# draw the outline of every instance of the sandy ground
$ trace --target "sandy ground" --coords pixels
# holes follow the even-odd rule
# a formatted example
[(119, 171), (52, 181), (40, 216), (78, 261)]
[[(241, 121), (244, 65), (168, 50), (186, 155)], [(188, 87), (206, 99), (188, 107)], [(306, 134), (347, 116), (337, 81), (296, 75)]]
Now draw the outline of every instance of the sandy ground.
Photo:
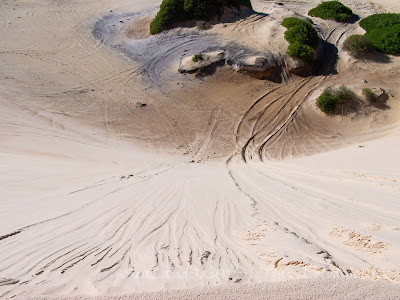
[[(282, 281), (274, 283), (251, 285), (219, 286), (220, 287), (205, 287), (185, 290), (169, 291), (150, 293), (141, 293), (117, 296), (106, 296), (90, 297), (80, 296), (79, 299), (90, 299), (94, 300), (109, 299), (118, 299), (122, 300), (127, 299), (209, 299), (276, 299), (374, 299), (398, 299), (400, 292), (400, 287), (389, 283), (375, 282), (352, 278), (331, 278), (329, 279), (301, 279), (293, 281)], [(57, 297), (58, 300), (67, 300), (76, 299), (79, 297)], [(37, 300), (47, 299), (50, 297), (38, 297)]]
[[(317, 76), (302, 78), (290, 75), (284, 67), (282, 84), (259, 80), (224, 67), (215, 74), (202, 78), (177, 73), (181, 57), (222, 47), (235, 55), (259, 53), (266, 47), (277, 56), (287, 47), (279, 21), (285, 16), (307, 12), (317, 1), (286, 2), (283, 8), (270, 1), (253, 1), (255, 10), (265, 13), (234, 24), (218, 25), (209, 30), (179, 29), (150, 38), (146, 28), (161, 1), (122, 0), (114, 1), (5, 1), (0, 6), (0, 136), (0, 298), (51, 296), (94, 296), (129, 295), (122, 298), (255, 298), (261, 292), (274, 298), (399, 298), (400, 274), (400, 162), (398, 158), (400, 105), (400, 59), (394, 56), (373, 64), (354, 60), (341, 50), (336, 72), (327, 69)], [(327, 117), (316, 109), (314, 100), (325, 87), (345, 84), (356, 91), (366, 86), (383, 88), (389, 95), (385, 107), (366, 107), (358, 113)], [(322, 37), (340, 50), (347, 35), (363, 32), (356, 23), (343, 25), (315, 19)], [(362, 17), (388, 8), (399, 11), (398, 5), (382, 0), (373, 5), (369, 2), (343, 1)], [(156, 294), (131, 294), (138, 292), (160, 292)]]

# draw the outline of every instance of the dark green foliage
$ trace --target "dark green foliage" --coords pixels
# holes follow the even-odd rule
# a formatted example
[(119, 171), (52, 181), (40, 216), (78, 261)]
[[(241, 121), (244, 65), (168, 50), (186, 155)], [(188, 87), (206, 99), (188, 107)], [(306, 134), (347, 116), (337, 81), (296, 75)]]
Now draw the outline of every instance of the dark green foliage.
[(192, 57), (192, 61), (195, 62), (203, 61), (204, 59), (202, 54), (196, 54)]
[(330, 114), (334, 112), (336, 104), (337, 104), (338, 100), (337, 96), (335, 96), (331, 89), (325, 89), (321, 95), (318, 98), (316, 103), (318, 107), (319, 107), (321, 111), (327, 114)]
[(314, 49), (307, 45), (302, 44), (295, 42), (297, 43), (293, 43), (288, 46), (288, 51), (287, 53), (291, 56), (299, 58), (302, 61), (309, 64), (313, 62), (314, 58)]
[(318, 17), (322, 19), (329, 19), (334, 20), (340, 22), (346, 22), (350, 20), (352, 16), (353, 13), (351, 9), (345, 6), (341, 3), (338, 1), (328, 1), (322, 3), (316, 7), (310, 10), (308, 14), (311, 16)]
[(376, 14), (368, 17), (360, 21), (360, 26), (366, 30), (365, 36), (371, 43), (375, 48), (382, 52), (389, 54), (400, 54), (400, 14), (388, 13), (382, 14)]
[(356, 96), (353, 91), (352, 91), (345, 86), (344, 85), (340, 86), (338, 90), (334, 91), (337, 96), (339, 100), (339, 103), (343, 103), (346, 101), (350, 101), (355, 99), (356, 97)]
[(281, 25), (288, 29), (295, 26), (310, 26), (312, 29), (312, 26), (305, 21), (299, 18), (293, 17), (287, 17), (289, 18), (285, 18), (282, 22)]
[(164, 0), (160, 6), (160, 10), (153, 21), (151, 22), (150, 27), (150, 33), (153, 34), (159, 33), (165, 29), (170, 27), (173, 22), (179, 22), (184, 21), (184, 0)]
[(235, 6), (233, 7), (239, 8), (241, 6), (252, 7), (251, 2), (251, 0), (225, 0), (226, 5), (231, 6)]
[(344, 43), (343, 48), (347, 51), (353, 56), (357, 58), (367, 58), (371, 56), (375, 51), (374, 47), (371, 43), (365, 36), (361, 35), (353, 35), (349, 37), (348, 37)]
[(317, 33), (313, 26), (308, 22), (298, 18), (290, 17), (291, 18), (286, 18), (282, 21), (282, 25), (288, 29), (285, 33), (285, 38), (289, 43), (288, 51), (287, 53), (292, 56), (298, 58), (305, 63), (309, 64), (313, 62), (315, 50), (318, 46), (319, 42), (319, 38)]
[(316, 102), (317, 106), (321, 109), (321, 111), (327, 114), (333, 114), (336, 110), (338, 105), (342, 105), (344, 107), (348, 106), (349, 108), (353, 104), (356, 99), (357, 101), (357, 96), (351, 90), (344, 86), (340, 86), (337, 90), (333, 90), (330, 88), (325, 89), (322, 94), (318, 97)]
[(158, 13), (150, 25), (150, 34), (157, 34), (164, 30), (172, 28), (174, 24), (187, 21), (200, 20), (208, 21), (212, 18), (221, 14), (221, 8), (224, 6), (240, 8), (240, 6), (252, 7), (250, 0), (163, 0)]
[(290, 43), (298, 43), (302, 45), (307, 45), (314, 49), (317, 48), (319, 42), (319, 38), (317, 33), (315, 29), (308, 23), (306, 21), (302, 21), (305, 22), (301, 25), (297, 25), (289, 28), (285, 33), (285, 39)]
[(375, 14), (361, 20), (359, 25), (367, 31), (372, 30), (379, 28), (383, 28), (392, 27), (395, 25), (399, 25), (400, 23), (400, 14), (390, 13), (384, 13), (380, 14)]
[(219, 3), (213, 1), (213, 2), (205, 0), (184, 0), (184, 13), (186, 17), (184, 17), (188, 20), (192, 19), (197, 20), (208, 20), (211, 16), (219, 14), (219, 10), (220, 8)]
[(369, 88), (364, 88), (362, 91), (362, 93), (366, 99), (367, 100), (371, 103), (376, 103), (378, 99), (377, 95)]

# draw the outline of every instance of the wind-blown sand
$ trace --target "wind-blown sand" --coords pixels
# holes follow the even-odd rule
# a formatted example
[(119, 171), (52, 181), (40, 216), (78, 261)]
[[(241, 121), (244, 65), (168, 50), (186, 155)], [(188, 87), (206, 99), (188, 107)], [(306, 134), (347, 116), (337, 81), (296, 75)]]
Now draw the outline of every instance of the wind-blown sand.
[[(267, 14), (224, 26), (219, 24), (204, 33), (191, 29), (179, 29), (150, 38), (144, 30), (161, 1), (122, 0), (116, 1), (4, 1), (0, 6), (0, 187), (0, 297), (120, 296), (124, 299), (146, 298), (213, 298), (217, 299), (264, 298), (376, 298), (395, 299), (400, 297), (400, 174), (399, 87), (400, 59), (392, 56), (389, 63), (356, 61), (341, 51), (336, 74), (327, 69), (326, 74), (305, 78), (294, 77), (283, 67), (283, 83), (258, 80), (224, 67), (215, 74), (202, 78), (178, 74), (179, 60), (186, 55), (223, 48), (238, 56), (242, 50), (254, 54), (266, 47), (285, 62), (282, 52), (286, 47), (279, 21), (294, 11), (305, 14), (317, 1), (297, 3), (291, 1), (280, 7), (272, 1), (253, 1), (254, 9)], [(326, 117), (315, 108), (315, 98), (326, 86), (346, 84), (357, 91), (366, 86), (383, 88), (389, 95), (385, 108), (366, 107), (364, 111), (344, 116)], [(346, 36), (363, 31), (356, 25), (314, 20), (321, 29), (320, 35), (340, 49)], [(362, 17), (383, 9), (368, 2), (343, 1)]]

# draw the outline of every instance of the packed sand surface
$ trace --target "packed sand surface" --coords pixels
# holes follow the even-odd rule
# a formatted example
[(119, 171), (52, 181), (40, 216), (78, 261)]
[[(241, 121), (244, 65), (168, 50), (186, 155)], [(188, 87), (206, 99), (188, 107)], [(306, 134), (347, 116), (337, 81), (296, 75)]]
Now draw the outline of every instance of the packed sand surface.
[[(292, 61), (285, 54), (287, 46), (280, 23), (284, 17), (305, 14), (320, 1), (287, 1), (281, 6), (272, 1), (252, 1), (256, 14), (238, 22), (215, 25), (208, 29), (188, 28), (174, 29), (156, 36), (149, 36), (148, 25), (158, 10), (160, 0), (82, 0), (78, 1), (2, 0), (0, 9), (0, 298), (59, 297), (125, 296), (115, 299), (172, 298), (226, 299), (259, 298), (260, 293), (274, 299), (301, 298), (372, 298), (398, 299), (400, 295), (400, 140), (400, 57), (390, 56), (371, 62), (356, 60), (342, 50), (343, 41), (351, 34), (363, 33), (357, 22), (346, 24), (313, 19), (326, 45), (323, 64), (316, 76), (300, 77), (290, 73)], [(327, 117), (315, 107), (315, 99), (325, 87), (346, 85), (360, 95), (362, 87), (385, 91), (387, 101), (379, 106), (362, 105), (360, 110)], [(189, 62), (192, 54), (223, 52), (227, 63), (206, 74), (181, 74), (178, 70), (182, 62)], [(278, 66), (281, 81), (260, 80), (237, 70), (239, 62), (254, 62), (259, 56)], [(400, 11), (400, 6), (390, 0), (344, 0), (361, 18), (382, 11)], [(338, 61), (333, 55), (336, 48), (340, 50)]]

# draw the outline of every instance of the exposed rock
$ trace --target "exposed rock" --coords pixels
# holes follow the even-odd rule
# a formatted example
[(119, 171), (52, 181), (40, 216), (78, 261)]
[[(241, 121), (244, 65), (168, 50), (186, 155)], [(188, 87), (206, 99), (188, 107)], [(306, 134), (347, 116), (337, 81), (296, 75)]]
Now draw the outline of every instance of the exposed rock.
[(226, 7), (228, 6), (223, 7), (223, 13), (219, 16), (214, 19), (214, 21), (225, 23), (235, 22), (236, 21), (242, 19), (244, 19), (255, 13), (255, 12), (251, 7), (247, 7), (242, 5), (239, 9), (234, 7)]
[(225, 50), (217, 50), (217, 51), (201, 53), (201, 58), (196, 61), (193, 60), (194, 55), (186, 56), (181, 59), (180, 64), (178, 71), (181, 73), (194, 73), (208, 69), (220, 65), (225, 64)]
[(377, 96), (376, 100), (376, 104), (379, 105), (384, 105), (387, 101), (389, 98), (389, 94), (385, 92), (385, 90), (379, 87), (375, 88), (371, 88), (372, 92)]
[(147, 105), (146, 103), (137, 102), (137, 106), (141, 108), (144, 107), (148, 106)]
[(252, 76), (261, 79), (266, 79), (275, 81), (280, 78), (280, 74), (281, 68), (279, 64), (272, 53), (267, 53), (264, 55), (255, 55), (247, 57), (242, 58), (234, 61), (232, 64), (238, 72), (243, 72), (247, 73)]
[(311, 75), (314, 74), (319, 67), (321, 62), (323, 58), (324, 48), (323, 42), (321, 40), (319, 44), (319, 45), (315, 52), (314, 59), (314, 63), (312, 64), (307, 64), (296, 58), (294, 58), (288, 55), (285, 58), (285, 59), (289, 72), (299, 76), (306, 77)]
[(376, 95), (378, 99), (384, 97), (386, 94), (384, 90), (382, 88), (378, 87), (379, 88), (371, 88), (372, 92), (376, 94), (374, 95)]
[(300, 76), (304, 77), (309, 76), (315, 72), (316, 67), (312, 65), (308, 64), (306, 64), (298, 59), (287, 55), (285, 59), (289, 72), (294, 74)]

